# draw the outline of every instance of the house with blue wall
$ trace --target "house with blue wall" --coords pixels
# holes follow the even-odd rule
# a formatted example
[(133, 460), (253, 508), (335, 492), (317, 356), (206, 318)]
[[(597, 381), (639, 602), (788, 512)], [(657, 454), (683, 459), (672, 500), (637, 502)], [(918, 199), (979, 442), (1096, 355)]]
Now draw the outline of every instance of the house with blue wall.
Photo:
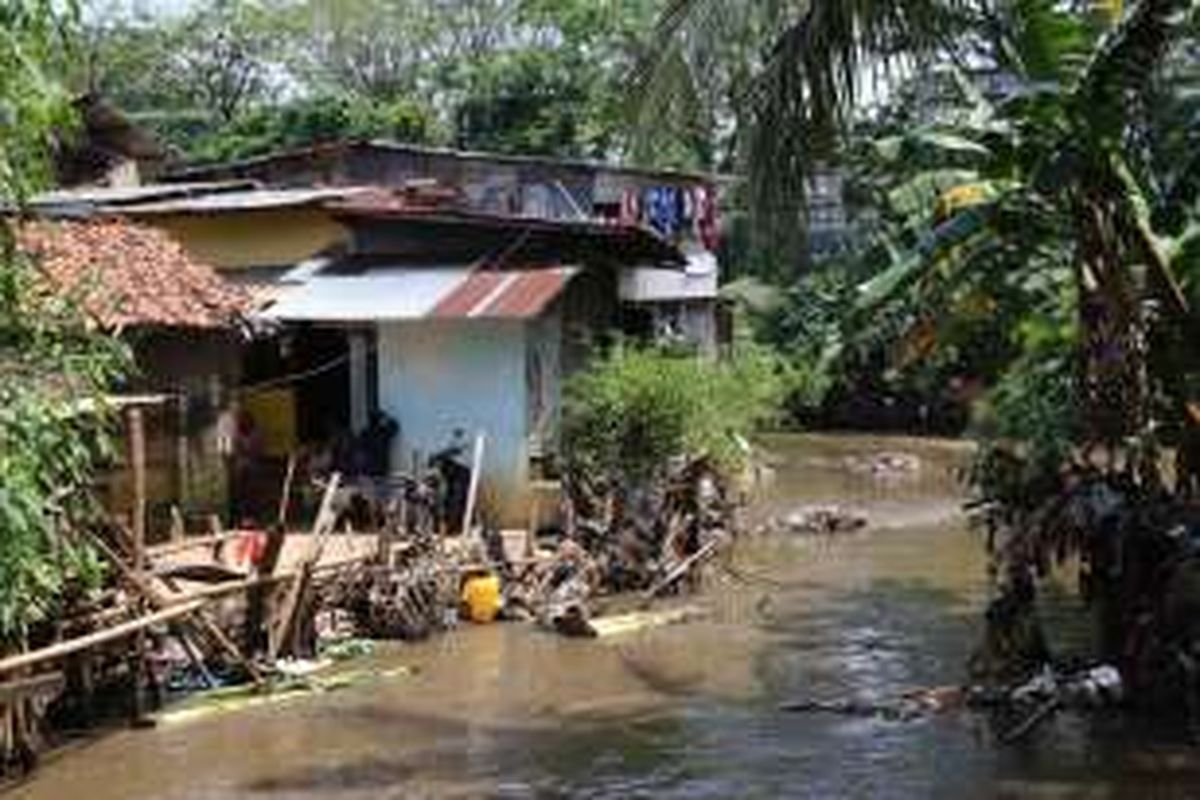
[(414, 194), (375, 193), (341, 203), (332, 212), (351, 233), (346, 247), (301, 263), (283, 282), (292, 285), (261, 315), (289, 326), (338, 332), (346, 337), (348, 358), (348, 425), (360, 430), (374, 410), (382, 411), (400, 426), (391, 446), (391, 468), (400, 471), (447, 446), (457, 436), (484, 436), (483, 495), (492, 517), (503, 526), (525, 525), (529, 514), (531, 482), (546, 473), (556, 454), (563, 379), (584, 366), (592, 353), (629, 326), (630, 305), (621, 296), (639, 269), (687, 280), (689, 258), (680, 248), (647, 228), (586, 220), (554, 220), (482, 213), (422, 201)]

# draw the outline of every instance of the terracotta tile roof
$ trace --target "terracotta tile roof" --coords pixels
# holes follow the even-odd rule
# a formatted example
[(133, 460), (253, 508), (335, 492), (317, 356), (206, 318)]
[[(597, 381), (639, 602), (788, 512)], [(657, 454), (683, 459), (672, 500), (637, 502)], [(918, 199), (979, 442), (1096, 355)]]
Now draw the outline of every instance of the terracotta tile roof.
[(117, 220), (79, 222), (35, 222), (22, 225), (17, 232), (19, 247), (40, 258), (40, 265), (56, 291), (78, 291), (83, 308), (104, 327), (153, 326), (213, 328), (233, 325), (254, 307), (249, 292), (224, 280), (210, 267), (191, 258), (177, 242), (161, 230)]

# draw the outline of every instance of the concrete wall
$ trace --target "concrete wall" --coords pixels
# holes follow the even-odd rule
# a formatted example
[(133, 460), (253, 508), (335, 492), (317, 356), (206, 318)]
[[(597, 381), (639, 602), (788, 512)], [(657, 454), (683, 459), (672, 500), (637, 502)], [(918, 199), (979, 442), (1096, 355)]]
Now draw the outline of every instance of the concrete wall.
[(484, 502), (498, 514), (500, 525), (513, 526), (524, 524), (528, 513), (528, 432), (526, 325), (517, 321), (450, 320), (384, 323), (378, 329), (378, 387), (380, 408), (401, 424), (401, 431), (393, 451), (393, 468), (407, 468), (415, 448), (425, 458), (450, 443), (454, 429), (462, 427), (470, 441), (479, 430), (486, 434), (483, 492)]

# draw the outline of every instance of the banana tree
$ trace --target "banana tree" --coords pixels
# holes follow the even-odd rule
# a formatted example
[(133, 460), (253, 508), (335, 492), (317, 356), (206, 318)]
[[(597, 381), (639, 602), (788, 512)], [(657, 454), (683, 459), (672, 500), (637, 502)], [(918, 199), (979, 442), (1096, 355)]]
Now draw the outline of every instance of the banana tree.
[[(885, 229), (885, 268), (861, 287), (860, 306), (878, 317), (881, 308), (920, 309), (914, 321), (956, 319), (955, 301), (973, 293), (986, 292), (1010, 319), (1007, 332), (1021, 344), (993, 396), (995, 406), (1019, 423), (1000, 430), (1022, 440), (1020, 448), (987, 448), (975, 478), (993, 510), (991, 522), (1009, 532), (1000, 556), (1013, 581), (1027, 588), (1029, 575), (1070, 553), (1084, 556), (1086, 583), (1095, 588), (1108, 652), (1127, 658), (1137, 628), (1158, 617), (1170, 558), (1179, 544), (1158, 535), (1174, 524), (1159, 511), (1174, 502), (1167, 493), (1160, 445), (1172, 443), (1181, 454), (1175, 488), (1177, 496), (1196, 483), (1197, 378), (1200, 366), (1191, 343), (1200, 321), (1189, 302), (1197, 287), (1197, 169), (1194, 147), (1200, 128), (1195, 92), (1196, 4), (1182, 0), (1145, 0), (1123, 11), (1103, 14), (1045, 0), (1006, 3), (991, 16), (996, 67), (1019, 77), (1017, 92), (995, 104), (979, 103), (973, 116), (937, 130), (943, 144), (950, 135), (955, 161), (944, 145), (930, 167), (914, 155), (924, 130), (874, 144), (910, 154), (891, 170), (890, 227)], [(1108, 520), (1117, 498), (1130, 511), (1119, 525)], [(1013, 284), (1033, 291), (1004, 292)], [(1026, 424), (1050, 417), (1054, 425)]]
[[(891, 191), (915, 245), (895, 247), (896, 231), (890, 231), (892, 263), (862, 288), (862, 303), (868, 309), (908, 291), (922, 291), (926, 300), (990, 278), (1071, 273), (1080, 340), (1076, 374), (1086, 443), (1102, 445), (1117, 467), (1136, 467), (1137, 476), (1148, 488), (1158, 483), (1149, 347), (1153, 333), (1190, 324), (1191, 312), (1178, 272), (1191, 255), (1194, 233), (1178, 220), (1191, 218), (1195, 177), (1190, 169), (1163, 171), (1153, 158), (1160, 132), (1145, 102), (1161, 84), (1161, 70), (1176, 45), (1191, 40), (1191, 4), (1180, 0), (1146, 0), (1104, 30), (1090, 17), (1045, 1), (1011, 4), (997, 51), (1005, 56), (999, 67), (1019, 75), (1021, 90), (998, 107), (986, 109), (976, 124), (958, 125), (952, 135), (940, 131), (938, 164), (948, 162), (946, 141), (967, 158), (966, 169), (920, 170)], [(909, 148), (929, 131), (904, 136)], [(1174, 221), (1173, 231), (1155, 220)], [(906, 154), (907, 164), (921, 162)]]

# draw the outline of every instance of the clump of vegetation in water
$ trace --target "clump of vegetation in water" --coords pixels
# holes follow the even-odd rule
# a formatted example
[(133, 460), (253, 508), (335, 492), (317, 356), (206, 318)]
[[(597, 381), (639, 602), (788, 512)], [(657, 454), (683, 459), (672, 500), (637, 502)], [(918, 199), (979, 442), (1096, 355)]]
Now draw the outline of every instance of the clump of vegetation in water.
[(619, 482), (642, 481), (662, 475), (674, 459), (703, 458), (725, 472), (740, 469), (746, 458), (746, 439), (757, 427), (776, 418), (787, 387), (787, 374), (777, 358), (764, 349), (743, 344), (727, 359), (715, 360), (653, 348), (620, 346), (567, 383), (563, 431), (565, 450), (571, 469)]
[[(17, 250), (11, 218), (0, 223), (0, 643), (9, 647), (25, 641), (32, 626), (53, 616), (69, 587), (97, 582), (101, 572), (93, 552), (69, 534), (96, 511), (90, 491), (93, 465), (105, 451), (103, 392), (117, 377), (127, 360), (118, 341), (95, 331), (66, 298), (48, 297), (36, 288), (37, 262)], [(32, 0), (6, 0), (0, 10), (0, 154), (0, 205), (16, 206), (42, 182), (53, 131), (63, 131), (70, 123), (67, 98), (45, 72), (63, 47), (62, 34), (72, 21), (53, 14), (54, 5)]]

